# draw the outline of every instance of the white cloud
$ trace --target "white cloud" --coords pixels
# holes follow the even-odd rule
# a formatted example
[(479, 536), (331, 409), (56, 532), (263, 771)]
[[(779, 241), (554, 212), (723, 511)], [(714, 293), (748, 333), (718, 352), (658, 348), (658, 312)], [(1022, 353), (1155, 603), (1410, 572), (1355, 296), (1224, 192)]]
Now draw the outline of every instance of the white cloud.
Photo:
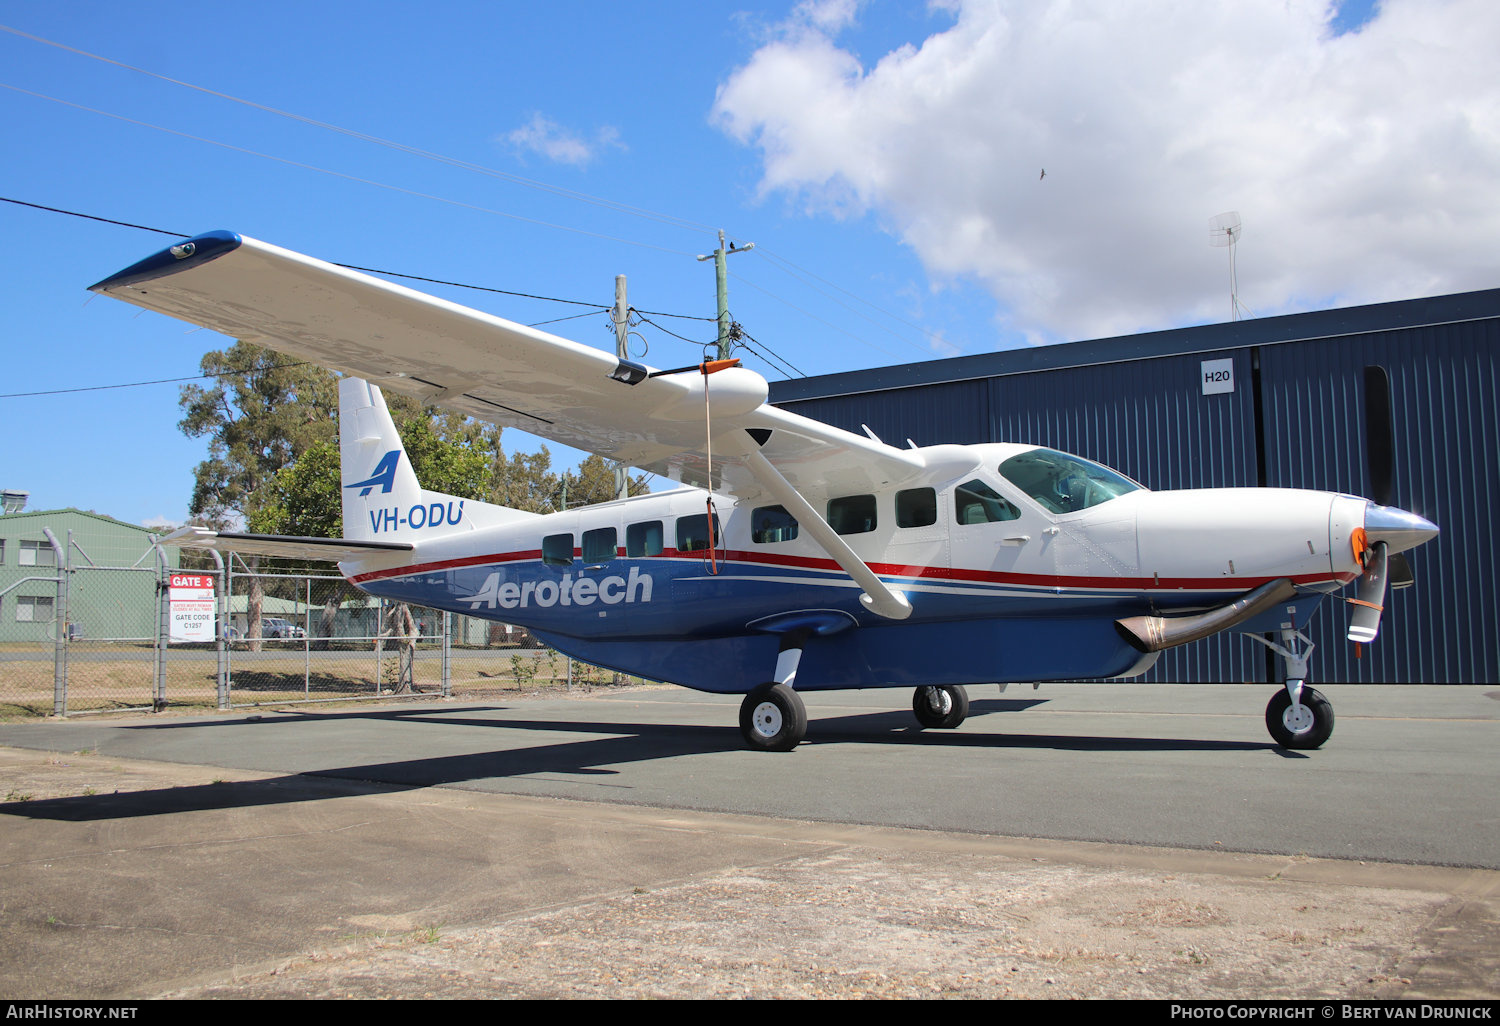
[(996, 296), (1011, 326), (1036, 341), (1089, 337), (1229, 317), (1227, 255), (1207, 245), (1210, 216), (1237, 209), (1245, 221), (1238, 257), (1240, 298), (1256, 314), (1500, 286), (1494, 255), (1500, 224), (1500, 77), (1493, 73), (1493, 50), (1500, 41), (1500, 7), (1487, 0), (1387, 0), (1357, 33), (1334, 36), (1327, 0), (1222, 0), (1200, 4), (1090, 0), (1052, 4), (964, 0), (951, 4), (951, 27), (884, 55), (869, 69), (835, 39), (857, 9), (850, 3), (805, 4), (721, 86), (713, 114), (721, 129), (762, 152), (762, 193), (787, 195), (810, 211), (844, 217), (872, 214), (916, 251), (935, 280), (972, 277)]
[(534, 112), (527, 123), (507, 134), (504, 138), (517, 150), (538, 154), (552, 161), (581, 167), (591, 162), (605, 149), (625, 149), (617, 129), (607, 126), (597, 129), (590, 138), (556, 123), (539, 112)]
[(155, 530), (174, 530), (182, 526), (183, 521), (163, 515), (157, 515), (141, 521), (140, 526)]

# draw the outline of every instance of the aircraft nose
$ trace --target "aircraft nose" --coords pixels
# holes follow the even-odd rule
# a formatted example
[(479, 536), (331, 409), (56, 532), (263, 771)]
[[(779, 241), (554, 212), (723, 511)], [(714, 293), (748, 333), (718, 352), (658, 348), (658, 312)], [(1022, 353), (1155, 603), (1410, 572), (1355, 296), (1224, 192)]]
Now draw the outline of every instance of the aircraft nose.
[(1368, 502), (1365, 513), (1365, 532), (1369, 543), (1386, 542), (1390, 553), (1401, 552), (1413, 548), (1436, 536), (1439, 532), (1439, 528), (1423, 517), (1402, 509)]

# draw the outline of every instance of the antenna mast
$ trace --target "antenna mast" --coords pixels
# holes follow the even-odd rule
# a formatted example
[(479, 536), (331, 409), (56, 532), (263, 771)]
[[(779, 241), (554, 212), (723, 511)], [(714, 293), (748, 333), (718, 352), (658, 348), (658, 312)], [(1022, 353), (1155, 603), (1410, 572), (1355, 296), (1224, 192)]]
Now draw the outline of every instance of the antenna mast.
[(1231, 302), (1231, 321), (1240, 320), (1240, 310), (1250, 313), (1238, 300), (1235, 252), (1237, 243), (1243, 232), (1242, 219), (1237, 211), (1229, 211), (1212, 217), (1209, 221), (1209, 242), (1211, 247), (1229, 249), (1229, 258)]

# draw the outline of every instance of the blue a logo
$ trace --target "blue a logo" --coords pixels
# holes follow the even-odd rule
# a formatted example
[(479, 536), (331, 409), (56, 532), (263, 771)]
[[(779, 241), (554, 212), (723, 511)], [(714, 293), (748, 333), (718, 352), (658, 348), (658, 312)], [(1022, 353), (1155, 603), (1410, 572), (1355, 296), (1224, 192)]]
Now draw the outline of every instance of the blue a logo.
[(377, 484), (384, 494), (392, 491), (396, 470), (399, 460), (400, 450), (391, 450), (385, 454), (375, 468), (371, 477), (366, 480), (347, 484), (344, 488), (361, 488), (360, 497), (368, 496)]

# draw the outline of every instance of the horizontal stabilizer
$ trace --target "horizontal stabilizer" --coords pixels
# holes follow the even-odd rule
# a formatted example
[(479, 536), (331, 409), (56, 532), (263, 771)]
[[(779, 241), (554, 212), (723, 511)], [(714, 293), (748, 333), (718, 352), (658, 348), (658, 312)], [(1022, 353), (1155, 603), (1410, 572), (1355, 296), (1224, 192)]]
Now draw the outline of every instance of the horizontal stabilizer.
[(354, 561), (367, 559), (373, 556), (404, 553), (414, 550), (413, 544), (405, 542), (382, 542), (306, 537), (224, 532), (217, 532), (201, 527), (187, 526), (162, 539), (162, 544), (183, 547), (212, 549), (287, 558), (314, 559), (333, 561)]

